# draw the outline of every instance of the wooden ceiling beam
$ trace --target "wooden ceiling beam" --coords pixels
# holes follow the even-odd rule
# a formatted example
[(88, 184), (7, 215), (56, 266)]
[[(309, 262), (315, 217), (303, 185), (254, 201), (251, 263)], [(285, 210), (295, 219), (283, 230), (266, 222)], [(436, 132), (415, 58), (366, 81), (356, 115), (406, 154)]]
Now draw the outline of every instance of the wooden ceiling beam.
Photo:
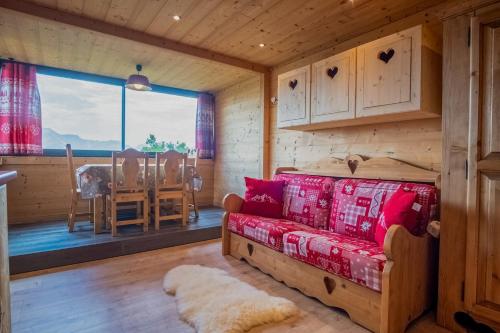
[(271, 69), (263, 65), (251, 62), (194, 46), (189, 45), (172, 40), (156, 36), (124, 27), (112, 24), (102, 21), (65, 12), (59, 11), (55, 9), (45, 7), (29, 2), (17, 0), (0, 0), (0, 7), (33, 16), (101, 33), (161, 48), (180, 53), (225, 64), (244, 69), (261, 73), (268, 73)]

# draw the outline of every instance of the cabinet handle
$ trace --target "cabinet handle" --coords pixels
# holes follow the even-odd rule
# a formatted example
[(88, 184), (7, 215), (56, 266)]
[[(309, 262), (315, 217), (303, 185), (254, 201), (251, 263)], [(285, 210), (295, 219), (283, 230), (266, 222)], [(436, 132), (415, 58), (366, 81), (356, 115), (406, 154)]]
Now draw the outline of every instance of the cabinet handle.
[(298, 83), (297, 79), (295, 79), (290, 81), (289, 82), (289, 87), (293, 90), (294, 90)]
[(386, 63), (388, 63), (392, 57), (393, 57), (395, 53), (394, 49), (391, 48), (386, 51), (382, 51), (378, 54), (378, 58), (382, 61)]
[(329, 68), (327, 69), (326, 73), (332, 80), (335, 77), (338, 72), (338, 68), (337, 66), (333, 66), (335, 67)]

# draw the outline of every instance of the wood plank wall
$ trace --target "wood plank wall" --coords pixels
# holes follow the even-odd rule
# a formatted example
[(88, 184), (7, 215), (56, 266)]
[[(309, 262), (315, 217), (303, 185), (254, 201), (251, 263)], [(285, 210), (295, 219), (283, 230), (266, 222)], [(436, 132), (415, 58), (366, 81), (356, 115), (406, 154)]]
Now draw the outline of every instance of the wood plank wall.
[[(279, 166), (300, 166), (329, 157), (341, 158), (350, 153), (362, 154), (369, 157), (390, 156), (430, 169), (439, 170), (441, 163), (441, 119), (434, 119), (341, 128), (309, 132), (278, 130), (276, 126), (276, 106), (271, 106), (270, 139), (270, 166), (272, 171)], [(220, 205), (224, 195), (229, 192), (244, 193), (243, 176), (262, 177), (262, 145), (263, 131), (261, 78), (255, 77), (216, 92), (216, 162), (203, 161), (200, 168), (205, 182), (204, 190), (200, 194), (200, 203), (204, 205), (211, 204)], [(9, 188), (9, 215), (10, 223), (24, 223), (65, 217), (67, 208), (69, 183), (67, 179), (65, 159), (44, 157), (33, 158), (19, 157), (4, 157), (0, 169), (16, 169), (20, 176)], [(433, 24), (437, 34), (441, 31), (441, 25), (431, 9), (377, 29), (293, 61), (288, 61), (273, 69), (271, 80), (271, 96), (277, 96), (277, 74), (319, 60), (367, 42), (422, 23)], [(75, 158), (76, 165), (87, 163), (102, 163), (104, 159), (92, 158)]]
[(389, 156), (422, 167), (439, 171), (441, 163), (441, 119), (420, 120), (340, 128), (308, 132), (281, 130), (276, 129), (276, 113), (273, 109), (272, 117), (271, 152), (272, 171), (281, 166), (295, 166), (302, 167), (308, 164), (329, 158), (343, 158), (350, 154), (357, 154), (371, 158)]
[[(369, 157), (390, 156), (423, 167), (440, 171), (441, 163), (441, 119), (421, 120), (340, 128), (310, 132), (283, 130), (276, 129), (277, 106), (271, 104), (270, 139), (270, 165), (272, 173), (279, 166), (301, 166), (330, 157), (342, 158), (353, 153)], [(262, 103), (261, 82), (257, 77), (216, 92), (216, 158), (214, 168), (214, 204), (220, 206), (224, 195), (230, 192), (244, 194), (244, 176), (262, 177), (261, 147), (263, 135)], [(305, 65), (356, 46), (416, 25), (424, 23), (430, 24), (437, 35), (442, 34), (442, 26), (438, 19), (423, 12), (403, 20), (395, 22), (381, 28), (319, 52), (311, 54), (293, 62), (288, 62), (273, 69), (271, 77), (271, 96), (277, 96), (277, 75), (282, 72)]]
[(262, 177), (262, 130), (263, 118), (261, 96), (261, 79), (257, 77), (216, 92), (216, 116), (215, 120), (216, 146), (216, 155), (214, 167), (214, 205), (221, 206), (224, 195), (230, 192), (234, 192), (243, 195), (245, 190), (244, 176), (255, 177)]
[[(31, 223), (61, 219), (66, 219), (70, 200), (70, 185), (65, 157), (1, 157), (0, 170), (14, 170), (18, 171), (18, 177), (8, 185), (8, 212), (9, 224)], [(198, 169), (204, 181), (202, 190), (197, 197), (201, 206), (211, 206), (213, 201), (213, 162), (209, 160), (198, 160)], [(74, 162), (76, 167), (89, 163), (110, 163), (110, 158), (81, 158), (75, 157)]]
[[(358, 154), (368, 157), (388, 156), (408, 162), (415, 165), (439, 171), (441, 166), (441, 119), (419, 120), (320, 130), (308, 132), (277, 129), (277, 106), (272, 104), (271, 109), (270, 158), (272, 172), (279, 166), (296, 166), (300, 167), (312, 162), (333, 157), (342, 158), (349, 154)], [(359, 45), (422, 23), (427, 23), (438, 36), (442, 34), (442, 26), (438, 19), (424, 12), (401, 21), (398, 21), (320, 52), (312, 54), (292, 62), (273, 68), (271, 83), (271, 96), (277, 96), (277, 74), (309, 64)]]

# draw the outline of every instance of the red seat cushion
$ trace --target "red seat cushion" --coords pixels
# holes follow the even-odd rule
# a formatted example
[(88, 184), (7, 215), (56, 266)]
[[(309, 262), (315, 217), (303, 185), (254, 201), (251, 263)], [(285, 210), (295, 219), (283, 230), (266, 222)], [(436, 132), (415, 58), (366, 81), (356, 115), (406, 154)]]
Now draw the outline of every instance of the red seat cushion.
[(275, 181), (256, 179), (248, 177), (245, 177), (246, 189), (244, 202), (241, 209), (241, 213), (276, 218), (282, 218), (283, 202), (283, 189), (286, 182), (277, 180)]
[(310, 231), (295, 231), (286, 233), (283, 237), (284, 249), (284, 254), (349, 280), (377, 291), (381, 291), (382, 277), (382, 271), (387, 260), (382, 250), (376, 243), (353, 238), (323, 230), (314, 230)]
[(229, 230), (244, 237), (255, 241), (273, 249), (282, 252), (283, 250), (283, 234), (287, 232), (301, 230), (315, 230), (312, 228), (295, 222), (282, 219), (276, 219), (239, 213), (232, 213), (229, 215), (228, 226)]
[(374, 241), (375, 232), (376, 226), (385, 204), (401, 186), (417, 193), (416, 201), (419, 212), (417, 218), (417, 223), (414, 230), (409, 230), (415, 234), (422, 234), (431, 218), (435, 215), (437, 198), (436, 195), (436, 187), (425, 184), (418, 184), (376, 180), (354, 179), (342, 179), (336, 181), (333, 195), (332, 204), (331, 215), (329, 223), (329, 230), (337, 233), (364, 240)]
[(316, 228), (321, 229), (327, 229), (330, 212), (334, 179), (330, 177), (290, 174), (279, 174), (274, 176), (274, 180), (284, 180), (286, 184), (284, 189), (283, 202), (284, 200), (283, 213), (284, 218)]

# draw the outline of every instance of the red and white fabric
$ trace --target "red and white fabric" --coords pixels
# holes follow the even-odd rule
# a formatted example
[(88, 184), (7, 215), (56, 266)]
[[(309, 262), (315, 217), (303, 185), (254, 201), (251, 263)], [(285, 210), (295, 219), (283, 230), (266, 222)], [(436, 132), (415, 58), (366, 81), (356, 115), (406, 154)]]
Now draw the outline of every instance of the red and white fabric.
[(240, 213), (263, 216), (273, 218), (282, 218), (283, 202), (283, 190), (285, 183), (284, 181), (270, 180), (256, 179), (248, 177), (245, 177), (246, 191), (243, 205), (242, 205)]
[(363, 240), (374, 241), (376, 226), (385, 204), (401, 186), (408, 190), (417, 192), (417, 196), (415, 205), (415, 209), (419, 211), (417, 218), (417, 225), (414, 230), (409, 230), (415, 234), (422, 234), (431, 218), (435, 216), (437, 199), (436, 194), (436, 187), (424, 184), (404, 183), (388, 181), (357, 179), (342, 179), (335, 182), (329, 226), (329, 230), (334, 232)]
[(229, 215), (228, 226), (229, 230), (244, 237), (255, 241), (273, 249), (282, 252), (283, 250), (283, 235), (287, 232), (302, 230), (308, 230), (313, 231), (313, 228), (291, 221), (280, 219), (269, 218), (239, 213), (232, 213)]
[(407, 230), (414, 230), (416, 226), (418, 213), (421, 205), (415, 204), (417, 193), (408, 189), (404, 186), (400, 186), (396, 192), (392, 196), (385, 204), (377, 224), (375, 234), (375, 240), (379, 246), (383, 246), (388, 229), (393, 225), (401, 225), (405, 226)]
[(323, 230), (314, 230), (312, 231), (295, 231), (284, 234), (283, 239), (283, 250), (284, 254), (359, 284), (367, 287), (376, 291), (380, 291), (382, 282), (382, 272), (387, 259), (382, 250), (376, 243), (353, 238)]
[(274, 176), (273, 180), (284, 180), (286, 183), (283, 194), (283, 214), (284, 218), (319, 229), (327, 229), (332, 197), (332, 193), (335, 181), (330, 177), (313, 176), (309, 175), (285, 174), (279, 174)]
[(0, 81), (0, 155), (41, 155), (43, 151), (42, 144), (41, 106), (36, 77), (36, 67), (33, 65), (11, 62), (2, 63)]

